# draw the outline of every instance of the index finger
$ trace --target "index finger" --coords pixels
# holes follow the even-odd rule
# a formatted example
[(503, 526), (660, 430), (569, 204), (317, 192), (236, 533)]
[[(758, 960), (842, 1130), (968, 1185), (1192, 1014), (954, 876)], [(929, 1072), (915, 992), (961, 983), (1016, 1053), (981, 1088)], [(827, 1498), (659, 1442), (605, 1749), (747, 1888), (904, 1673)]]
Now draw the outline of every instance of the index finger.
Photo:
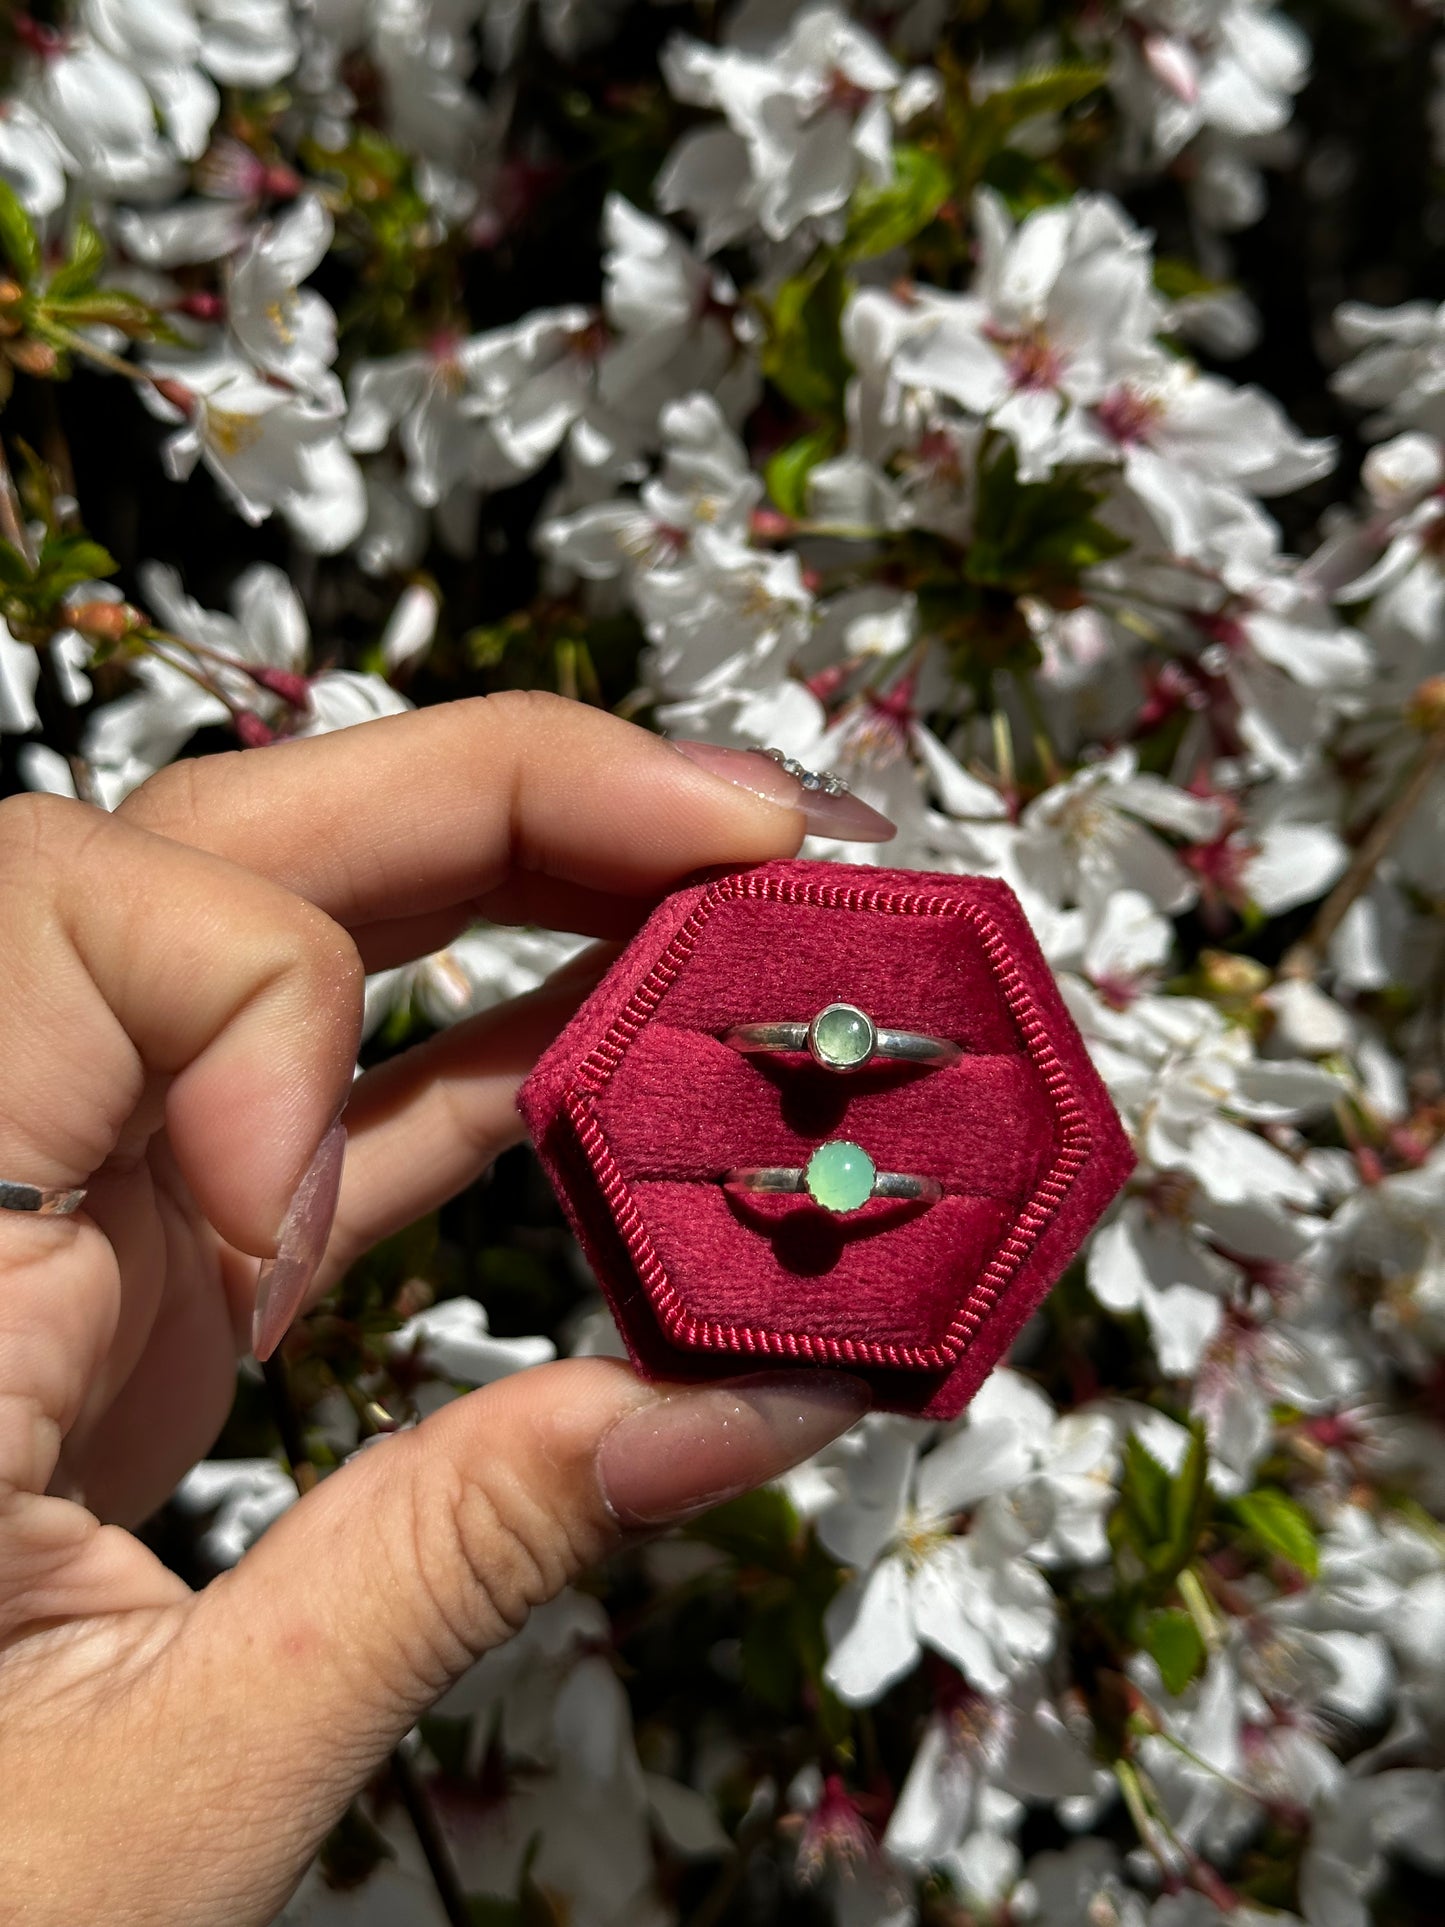
[(441, 942), (446, 918), (459, 911), (607, 936), (636, 921), (636, 905), (696, 869), (794, 854), (806, 827), (803, 809), (786, 801), (792, 779), (759, 756), (758, 788), (774, 787), (777, 801), (714, 775), (648, 732), (593, 707), (536, 692), (507, 692), (388, 717), (320, 737), (176, 764), (161, 771), (120, 806), (139, 825), (270, 876), (354, 931), (419, 919)]

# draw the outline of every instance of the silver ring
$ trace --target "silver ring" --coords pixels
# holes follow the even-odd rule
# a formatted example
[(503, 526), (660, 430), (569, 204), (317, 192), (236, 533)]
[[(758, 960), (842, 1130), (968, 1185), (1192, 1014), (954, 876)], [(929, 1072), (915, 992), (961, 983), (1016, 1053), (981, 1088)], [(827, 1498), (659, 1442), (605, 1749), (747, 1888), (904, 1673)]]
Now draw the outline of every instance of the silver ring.
[(805, 791), (819, 791), (827, 795), (836, 796), (851, 794), (849, 785), (831, 772), (816, 772), (801, 764), (777, 747), (761, 748), (758, 753), (773, 761), (789, 775), (799, 782)]
[(936, 1202), (944, 1193), (938, 1180), (920, 1175), (879, 1171), (870, 1155), (851, 1140), (836, 1139), (819, 1146), (805, 1167), (757, 1167), (728, 1170), (722, 1181), (724, 1186), (755, 1194), (793, 1194), (806, 1192), (818, 1206), (836, 1215), (848, 1214), (874, 1198)]
[(742, 1053), (806, 1052), (825, 1070), (844, 1073), (861, 1069), (874, 1058), (940, 1067), (956, 1061), (962, 1053), (957, 1044), (925, 1034), (878, 1026), (867, 1013), (852, 1003), (829, 1003), (810, 1020), (737, 1024), (722, 1033), (721, 1042)]
[(45, 1216), (67, 1216), (76, 1212), (86, 1195), (85, 1189), (44, 1188), (33, 1185), (0, 1180), (0, 1209), (22, 1212)]

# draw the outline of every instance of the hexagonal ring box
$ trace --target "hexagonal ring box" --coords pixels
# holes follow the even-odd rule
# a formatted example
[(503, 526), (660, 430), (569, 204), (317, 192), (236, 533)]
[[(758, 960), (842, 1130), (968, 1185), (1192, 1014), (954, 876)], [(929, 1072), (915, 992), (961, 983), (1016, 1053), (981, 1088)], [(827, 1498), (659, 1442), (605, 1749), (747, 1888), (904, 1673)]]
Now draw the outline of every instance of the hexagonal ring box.
[[(1012, 891), (991, 879), (785, 861), (710, 878), (669, 896), (534, 1069), (518, 1099), (535, 1144), (638, 1367), (651, 1378), (690, 1379), (822, 1366), (865, 1377), (877, 1407), (943, 1419), (961, 1411), (1129, 1173), (1133, 1152)], [(862, 1010), (878, 1029), (957, 1046), (922, 1062), (879, 1054), (841, 1075), (809, 1053), (802, 1029), (832, 1003)], [(801, 1180), (822, 1145), (858, 1146), (877, 1173), (924, 1181), (891, 1196), (884, 1182), (842, 1211), (823, 1208)], [(741, 1026), (793, 1025), (796, 1048), (746, 1050), (724, 1040)], [(749, 1189), (737, 1174), (799, 1178), (794, 1187)]]

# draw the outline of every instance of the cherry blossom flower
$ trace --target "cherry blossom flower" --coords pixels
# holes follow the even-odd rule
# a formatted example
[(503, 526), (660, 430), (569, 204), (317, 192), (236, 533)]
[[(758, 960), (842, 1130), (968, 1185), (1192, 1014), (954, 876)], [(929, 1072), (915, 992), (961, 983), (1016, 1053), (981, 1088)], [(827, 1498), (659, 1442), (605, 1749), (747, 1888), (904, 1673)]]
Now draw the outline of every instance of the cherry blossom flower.
[(892, 150), (890, 105), (904, 81), (900, 70), (871, 37), (832, 5), (809, 7), (795, 18), (788, 34), (768, 49), (714, 48), (680, 37), (669, 44), (662, 57), (663, 74), (674, 96), (691, 105), (720, 110), (727, 124), (686, 135), (663, 170), (657, 189), (659, 204), (667, 211), (686, 210), (698, 222), (702, 249), (708, 255), (758, 225), (769, 238), (781, 241), (804, 222), (841, 210), (860, 177), (883, 183), (889, 177)]
[[(999, 1372), (976, 1398), (968, 1420), (920, 1458), (916, 1432), (901, 1422), (882, 1422), (868, 1457), (844, 1465), (847, 1494), (822, 1512), (816, 1526), (824, 1547), (858, 1572), (828, 1611), (830, 1656), (824, 1673), (834, 1691), (849, 1704), (869, 1704), (916, 1664), (925, 1645), (955, 1664), (977, 1691), (997, 1696), (1008, 1680), (1052, 1650), (1055, 1628), (1053, 1599), (1039, 1566), (1096, 1559), (1103, 1553), (1102, 1517), (1111, 1499), (1112, 1431), (1105, 1420), (1078, 1416), (1056, 1419), (1043, 1396), (1009, 1373)], [(964, 1531), (953, 1530), (960, 1513), (969, 1515)]]
[(1119, 890), (1136, 890), (1159, 909), (1175, 914), (1193, 901), (1198, 891), (1187, 870), (1153, 831), (1156, 827), (1193, 840), (1206, 840), (1220, 825), (1218, 805), (1180, 792), (1153, 775), (1138, 772), (1134, 755), (1122, 749), (1042, 794), (1024, 812), (1016, 860), (1021, 873), (1038, 889), (1060, 905), (1075, 901), (1087, 908)]
[(586, 407), (591, 393), (590, 364), (581, 357), (592, 319), (585, 308), (571, 307), (538, 313), (515, 325), (464, 339), (442, 338), (429, 348), (359, 365), (353, 378), (346, 437), (353, 451), (380, 450), (397, 426), (407, 465), (407, 483), (417, 502), (433, 508), (458, 487), (499, 487), (535, 471), (554, 451)]
[(238, 343), (257, 368), (323, 404), (340, 405), (340, 385), (330, 370), (336, 354), (336, 323), (331, 308), (319, 294), (298, 289), (325, 257), (333, 236), (332, 220), (317, 197), (307, 196), (281, 219), (260, 229), (229, 269), (228, 318)]
[(155, 360), (151, 366), (161, 386), (141, 390), (150, 408), (164, 420), (179, 424), (164, 446), (165, 469), (174, 481), (187, 479), (199, 462), (209, 471), (244, 520), (257, 525), (278, 509), (307, 545), (325, 554), (344, 547), (361, 531), (366, 499), (359, 471), (341, 442), (338, 403), (310, 399), (269, 382), (232, 349), (221, 345), (203, 356)]

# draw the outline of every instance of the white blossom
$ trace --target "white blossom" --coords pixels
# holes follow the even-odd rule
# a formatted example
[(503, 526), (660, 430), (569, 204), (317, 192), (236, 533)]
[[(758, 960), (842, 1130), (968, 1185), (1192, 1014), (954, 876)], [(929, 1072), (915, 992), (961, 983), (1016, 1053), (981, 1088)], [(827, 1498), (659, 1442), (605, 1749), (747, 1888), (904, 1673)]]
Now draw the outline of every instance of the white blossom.
[(703, 253), (711, 253), (757, 226), (772, 240), (782, 240), (806, 220), (832, 215), (842, 208), (860, 177), (882, 183), (889, 177), (892, 151), (891, 106), (904, 76), (875, 40), (832, 5), (803, 10), (782, 39), (764, 53), (729, 47), (718, 49), (679, 36), (662, 53), (663, 76), (678, 100), (720, 111), (727, 125), (700, 129), (684, 138), (662, 171), (657, 188), (659, 203), (666, 211), (686, 210), (698, 223)]

